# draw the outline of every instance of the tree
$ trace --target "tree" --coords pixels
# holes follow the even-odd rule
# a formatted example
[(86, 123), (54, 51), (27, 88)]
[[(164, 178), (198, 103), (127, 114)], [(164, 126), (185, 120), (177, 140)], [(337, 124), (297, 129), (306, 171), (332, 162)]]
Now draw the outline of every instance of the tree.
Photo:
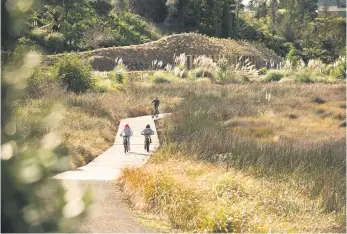
[(270, 0), (270, 13), (271, 23), (271, 27), (270, 29), (273, 35), (275, 33), (276, 25), (276, 13), (278, 9), (278, 4), (277, 0)]
[(224, 38), (230, 38), (228, 37), (235, 38), (236, 31), (235, 33), (236, 25), (236, 17), (235, 12), (236, 14), (236, 4), (235, 0), (224, 0), (223, 7), (222, 29), (222, 35), (220, 35)]
[(248, 5), (249, 9), (255, 12), (255, 18), (259, 19), (262, 18), (266, 18), (267, 14), (267, 4), (266, 0), (251, 0)]
[(63, 18), (65, 9), (59, 6), (54, 7), (47, 5), (45, 6), (46, 10), (46, 14), (50, 19), (50, 23), (51, 31), (54, 32), (58, 32), (60, 28), (60, 23)]
[[(2, 60), (1, 99), (1, 110), (2, 114), (1, 123), (1, 187), (2, 191), (1, 196), (1, 233), (23, 233), (54, 232), (70, 232), (70, 224), (77, 221), (86, 210), (83, 208), (76, 213), (66, 212), (65, 208), (69, 201), (66, 202), (65, 189), (59, 181), (49, 179), (54, 173), (61, 169), (59, 164), (63, 165), (63, 169), (67, 168), (67, 150), (61, 145), (57, 137), (49, 126), (53, 122), (47, 123), (46, 127), (45, 135), (38, 136), (40, 144), (34, 143), (30, 140), (24, 138), (16, 131), (17, 122), (14, 116), (15, 112), (15, 108), (14, 103), (22, 100), (25, 94), (25, 87), (33, 65), (39, 65), (39, 60), (37, 54), (32, 53), (22, 56), (24, 63), (23, 67), (10, 59), (4, 64)], [(10, 38), (11, 28), (13, 27), (12, 22), (23, 22), (26, 18), (27, 11), (22, 11), (12, 10), (2, 15), (2, 38)], [(86, 193), (80, 202), (87, 208), (90, 201), (90, 196)], [(54, 198), (54, 202), (50, 203), (49, 207), (45, 202), (48, 198)], [(4, 48), (9, 48), (7, 40), (2, 42)], [(4, 7), (7, 1), (2, 1)], [(1, 10), (7, 11), (8, 7)], [(37, 124), (36, 129), (40, 127)]]

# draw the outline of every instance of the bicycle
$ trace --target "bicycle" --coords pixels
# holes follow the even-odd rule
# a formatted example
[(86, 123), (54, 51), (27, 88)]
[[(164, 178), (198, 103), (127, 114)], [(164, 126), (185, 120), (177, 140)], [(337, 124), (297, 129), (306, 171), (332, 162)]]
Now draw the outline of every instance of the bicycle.
[(148, 153), (149, 151), (150, 140), (151, 142), (150, 137), (149, 135), (145, 135), (145, 149)]
[(157, 119), (158, 118), (159, 112), (158, 107), (154, 107), (152, 113), (152, 117), (153, 119), (155, 115)]
[(123, 136), (124, 153), (125, 152), (126, 154), (129, 150), (129, 141), (128, 136)]

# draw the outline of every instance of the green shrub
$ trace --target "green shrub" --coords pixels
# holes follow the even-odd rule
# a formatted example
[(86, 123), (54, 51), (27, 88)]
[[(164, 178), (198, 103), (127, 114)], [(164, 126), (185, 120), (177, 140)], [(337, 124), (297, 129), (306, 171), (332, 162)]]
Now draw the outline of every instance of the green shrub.
[(228, 75), (229, 66), (228, 61), (226, 58), (224, 58), (220, 59), (217, 63), (217, 68), (218, 66), (217, 71), (218, 69), (217, 78), (220, 82), (221, 81), (225, 80)]
[(332, 73), (333, 76), (338, 79), (346, 79), (346, 57), (340, 57), (338, 61), (336, 62), (336, 66)]
[(51, 33), (44, 37), (44, 41), (46, 50), (50, 53), (60, 53), (64, 51), (64, 44), (65, 38), (63, 34), (61, 33)]
[(57, 85), (56, 80), (54, 76), (54, 72), (52, 68), (53, 67), (48, 67), (40, 65), (40, 66), (33, 68), (33, 72), (29, 78), (28, 79), (28, 94), (33, 97), (37, 97), (43, 94), (44, 89), (50, 86), (54, 83), (54, 85)]
[(168, 84), (172, 82), (174, 82), (175, 78), (177, 80), (182, 80), (175, 75), (168, 72), (162, 71), (157, 71), (153, 73), (154, 74), (150, 76), (150, 80), (154, 83), (157, 84)]
[(280, 73), (275, 71), (273, 71), (269, 72), (264, 78), (263, 81), (265, 82), (280, 81), (282, 77), (283, 79), (284, 75)]
[(288, 45), (286, 41), (287, 40), (281, 37), (277, 36), (264, 35), (266, 36), (262, 39), (262, 41), (267, 47), (268, 48), (274, 51), (275, 51), (276, 54), (282, 57), (285, 57), (288, 52)]
[[(60, 138), (54, 130), (59, 124), (59, 118), (35, 118), (34, 124), (27, 125), (27, 128), (23, 129), (16, 113), (19, 108), (13, 103), (20, 103), (26, 101), (23, 97), (25, 94), (26, 80), (30, 75), (29, 71), (38, 63), (37, 57), (32, 57), (32, 60), (24, 60), (24, 66), (8, 67), (6, 63), (4, 71), (2, 74), (1, 85), (2, 98), (1, 103), (2, 109), (1, 132), (2, 143), (1, 147), (2, 151), (1, 160), (1, 207), (1, 231), (5, 233), (71, 232), (72, 224), (85, 215), (91, 200), (90, 194), (83, 192), (80, 199), (82, 206), (76, 215), (66, 212), (66, 208), (70, 201), (66, 199), (68, 190), (57, 180), (52, 180), (51, 177), (61, 171), (66, 171), (68, 168), (68, 152), (66, 147), (60, 143)], [(53, 103), (44, 110), (48, 112), (46, 116), (63, 116), (63, 108), (61, 104)], [(38, 131), (37, 139), (41, 144), (33, 143), (32, 137), (28, 138), (24, 137), (20, 129), (22, 129), (26, 132), (34, 132), (40, 129), (45, 131)], [(13, 82), (13, 77), (21, 77), (17, 82)]]
[(299, 53), (296, 49), (292, 48), (287, 55), (286, 58), (288, 60), (291, 62), (292, 62), (293, 66), (296, 66), (301, 58), (300, 59)]
[(267, 67), (263, 67), (259, 69), (258, 72), (259, 75), (265, 75), (268, 71)]
[(69, 54), (60, 59), (60, 61), (55, 65), (55, 69), (56, 75), (58, 79), (63, 85), (65, 87), (69, 90), (78, 93), (85, 92), (93, 87), (94, 83), (91, 75), (92, 67), (87, 63), (82, 60), (82, 57), (74, 54)]
[(36, 28), (32, 30), (29, 33), (29, 37), (33, 40), (37, 42), (39, 44), (43, 46), (44, 46), (44, 39), (47, 34), (47, 32), (39, 28)]
[(107, 73), (106, 76), (102, 73), (94, 73), (93, 76), (94, 82), (93, 91), (98, 93), (102, 93), (116, 90), (117, 89), (117, 85), (113, 77), (116, 75), (114, 74)]
[(126, 84), (126, 78), (127, 80), (126, 71), (126, 67), (121, 63), (117, 65), (114, 70), (114, 74), (116, 82), (120, 84)]
[(17, 66), (21, 65), (24, 61), (22, 60), (26, 57), (24, 55), (30, 51), (35, 50), (39, 49), (38, 48), (37, 44), (32, 40), (28, 38), (24, 37), (23, 37), (19, 39), (16, 45), (16, 47), (12, 56), (11, 55), (11, 59), (16, 65)]
[(112, 29), (112, 34), (115, 38), (114, 41), (115, 45), (124, 46), (132, 44), (137, 44), (147, 42), (151, 40), (159, 38), (159, 34), (154, 31), (149, 27), (148, 23), (139, 16), (130, 12), (124, 12), (120, 13), (112, 12), (109, 15), (110, 19), (107, 23), (108, 27)]
[(111, 89), (110, 85), (107, 84), (102, 82), (99, 83), (98, 81), (93, 88), (93, 91), (99, 93), (105, 93), (111, 91)]
[(169, 84), (167, 83), (171, 83), (167, 78), (161, 77), (156, 77), (156, 76), (152, 78), (152, 81), (157, 84), (165, 83)]
[(306, 74), (300, 74), (295, 77), (296, 82), (303, 83), (312, 83), (314, 82), (310, 75)]
[(241, 75), (238, 79), (241, 83), (245, 83), (250, 82), (250, 81), (249, 77), (245, 75)]
[(335, 67), (331, 64), (329, 64), (325, 66), (323, 72), (324, 75), (332, 75), (334, 68)]

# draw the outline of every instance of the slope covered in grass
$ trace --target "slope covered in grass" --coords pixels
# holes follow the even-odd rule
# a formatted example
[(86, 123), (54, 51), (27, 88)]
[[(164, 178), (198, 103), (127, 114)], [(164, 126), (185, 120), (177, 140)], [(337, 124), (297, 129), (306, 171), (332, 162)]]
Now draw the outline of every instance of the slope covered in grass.
[[(112, 70), (115, 65), (115, 58), (122, 58), (125, 65), (134, 70), (142, 68), (140, 66), (150, 65), (155, 60), (159, 60), (166, 64), (168, 63), (173, 64), (174, 60), (174, 55), (179, 55), (183, 53), (193, 55), (220, 56), (257, 56), (260, 60), (273, 61), (277, 62), (281, 61), (281, 58), (271, 51), (260, 45), (247, 42), (228, 39), (221, 39), (213, 38), (194, 33), (185, 33), (164, 37), (156, 41), (138, 45), (120, 47), (111, 47), (81, 53), (91, 61), (94, 69), (105, 70)], [(47, 63), (51, 63), (60, 58), (63, 55), (56, 55), (52, 56), (47, 56)]]

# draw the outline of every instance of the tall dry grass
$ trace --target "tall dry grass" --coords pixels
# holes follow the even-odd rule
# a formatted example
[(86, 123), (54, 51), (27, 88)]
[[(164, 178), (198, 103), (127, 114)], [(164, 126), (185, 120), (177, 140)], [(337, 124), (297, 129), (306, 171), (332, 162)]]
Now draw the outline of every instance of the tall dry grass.
[[(76, 94), (67, 92), (53, 82), (41, 88), (39, 94), (28, 96), (26, 101), (17, 104), (18, 131), (24, 136), (35, 141), (35, 137), (48, 131), (43, 127), (36, 127), (35, 120), (45, 118), (52, 118), (45, 109), (49, 104), (58, 102), (63, 105), (65, 110), (61, 120), (55, 127), (68, 151), (71, 167), (84, 165), (108, 148), (114, 142), (114, 134), (121, 118), (150, 114), (150, 102), (158, 95), (161, 101), (160, 112), (172, 112), (173, 116), (164, 122), (165, 128), (161, 130), (162, 151), (158, 154), (163, 166), (161, 173), (157, 174), (157, 168), (153, 167), (143, 175), (137, 170), (129, 170), (123, 180), (123, 188), (127, 188), (134, 198), (148, 197), (138, 201), (151, 210), (169, 218), (175, 227), (186, 230), (217, 231), (233, 230), (242, 231), (267, 231), (269, 226), (279, 227), (275, 230), (290, 230), (298, 219), (285, 219), (284, 229), (280, 227), (282, 223), (278, 220), (281, 214), (300, 217), (313, 225), (318, 225), (316, 229), (305, 228), (305, 223), (293, 230), (332, 230), (330, 225), (337, 225), (341, 229), (345, 212), (345, 128), (341, 126), (345, 111), (345, 87), (341, 85), (297, 84), (262, 84), (228, 85), (224, 86), (196, 83), (150, 84), (130, 82), (113, 92)], [(267, 189), (265, 194), (258, 190), (245, 200), (236, 203), (244, 206), (230, 205), (223, 194), (221, 200), (209, 192), (218, 188), (206, 186), (203, 178), (209, 178), (209, 184), (215, 184), (219, 175), (226, 173), (226, 169), (230, 172), (238, 170), (258, 180), (247, 191), (251, 191), (265, 180), (277, 189)], [(253, 213), (270, 214), (279, 223), (269, 225), (264, 222), (264, 217), (256, 218)], [(209, 162), (213, 166), (199, 170), (194, 170), (183, 163), (187, 160), (193, 168), (201, 162)], [(165, 169), (170, 157), (177, 157), (184, 154), (184, 159), (172, 162), (171, 174)], [(315, 219), (322, 221), (323, 217), (328, 217), (329, 229), (324, 229), (316, 223)], [(294, 191), (292, 195), (279, 198), (274, 190)], [(232, 191), (233, 181), (221, 187), (236, 196), (241, 194)], [(269, 201), (259, 201), (254, 205), (248, 198), (260, 199), (259, 193)], [(296, 195), (304, 196), (293, 203), (288, 200)], [(282, 214), (276, 207), (282, 207), (286, 211)], [(196, 178), (200, 178), (201, 184), (196, 187)], [(239, 187), (245, 187), (244, 182), (240, 182)], [(209, 202), (205, 207), (200, 205)], [(214, 166), (220, 169), (214, 171)]]
[[(346, 171), (345, 162), (346, 142), (343, 128), (339, 128), (337, 119), (335, 129), (339, 132), (326, 139), (320, 140), (318, 135), (305, 140), (286, 137), (280, 141), (270, 142), (264, 142), (257, 139), (241, 136), (230, 131), (225, 122), (230, 118), (256, 116), (270, 108), (274, 112), (278, 111), (276, 105), (284, 104), (295, 96), (301, 97), (303, 93), (309, 93), (302, 87), (273, 87), (272, 94), (275, 100), (268, 102), (264, 100), (264, 92), (257, 90), (262, 87), (256, 86), (241, 87), (237, 90), (233, 89), (231, 93), (228, 93), (228, 88), (220, 88), (220, 94), (208, 92), (203, 94), (191, 92), (184, 97), (184, 101), (179, 104), (175, 110), (171, 121), (173, 126), (165, 135), (165, 142), (174, 142), (177, 146), (177, 150), (181, 150), (187, 154), (198, 155), (201, 159), (209, 161), (220, 160), (226, 161), (236, 168), (243, 169), (254, 167), (260, 172), (266, 174), (288, 173), (305, 174), (307, 178), (313, 179), (311, 183), (313, 196), (323, 193), (324, 197), (324, 208), (328, 211), (341, 211), (345, 205), (345, 175)], [(321, 86), (311, 86), (311, 95), (318, 91), (326, 93)], [(327, 94), (341, 99), (335, 101), (344, 101), (344, 97), (340, 94), (335, 95)], [(311, 102), (309, 98), (305, 100)]]
[[(164, 108), (170, 111), (179, 101), (179, 97), (187, 91), (179, 86), (173, 87), (166, 85), (157, 85), (145, 87), (136, 85), (136, 82), (130, 82), (126, 85), (118, 85), (114, 91), (110, 92), (90, 92), (82, 94), (77, 94), (64, 90), (53, 76), (54, 74), (47, 68), (34, 74), (36, 79), (30, 82), (29, 93), (25, 100), (15, 104), (17, 121), (16, 122), (18, 132), (26, 139), (34, 143), (39, 144), (40, 136), (52, 130), (38, 124), (42, 119), (55, 118), (55, 116), (49, 116), (51, 106), (62, 107), (64, 111), (61, 111), (61, 119), (54, 130), (60, 134), (64, 145), (68, 148), (68, 153), (70, 160), (70, 167), (75, 168), (86, 164), (104, 151), (113, 144), (115, 135), (120, 119), (128, 117), (133, 117), (145, 115), (151, 113), (151, 101), (158, 95), (162, 101), (161, 112)], [(103, 79), (109, 79), (106, 74), (98, 74), (95, 76), (102, 76)]]
[[(173, 221), (174, 225), (186, 230), (195, 230), (204, 231), (203, 226), (209, 232), (237, 230), (238, 232), (251, 231), (269, 231), (268, 227), (277, 227), (272, 230), (285, 231), (342, 231), (344, 226), (346, 178), (345, 156), (346, 150), (345, 128), (339, 124), (345, 111), (345, 85), (293, 84), (253, 84), (244, 85), (214, 86), (179, 85), (171, 86), (172, 90), (165, 90), (165, 86), (161, 86), (161, 92), (174, 93), (182, 99), (169, 110), (174, 114), (162, 123), (164, 127), (160, 132), (162, 148), (154, 157), (151, 163), (144, 169), (127, 171), (121, 182), (127, 189), (126, 193), (138, 198), (148, 190), (137, 179), (132, 180), (134, 175), (144, 173), (155, 178), (166, 176), (160, 183), (155, 180), (149, 182), (154, 188), (167, 186), (166, 181), (171, 181), (182, 189), (190, 189), (188, 194), (198, 194), (198, 205), (190, 210), (197, 210), (194, 217), (186, 217), (195, 222), (186, 225)], [(183, 164), (188, 160), (191, 167), (197, 167), (199, 162), (212, 163), (216, 168), (224, 167), (224, 174), (228, 169), (231, 177), (237, 170), (256, 180), (266, 181), (275, 187), (252, 192), (230, 211), (230, 205), (219, 206), (219, 200), (211, 200), (210, 195), (205, 195), (204, 189), (209, 190), (209, 184), (217, 183), (215, 178), (211, 178), (210, 183), (195, 185), (200, 177), (203, 180), (214, 174), (212, 168), (200, 171), (184, 173), (188, 166)], [(150, 196), (157, 202), (152, 203), (142, 202), (163, 215), (179, 215), (181, 211), (168, 214), (158, 203), (168, 201), (161, 196), (171, 196), (176, 190), (168, 186), (166, 190)], [(263, 217), (254, 217), (254, 212), (260, 216), (267, 214), (278, 220), (268, 226)], [(261, 207), (251, 202), (262, 197), (270, 200)], [(233, 191), (233, 182), (224, 187)], [(129, 184), (129, 180), (138, 185), (138, 189)], [(284, 194), (293, 193), (289, 196), (277, 194), (281, 190)], [(206, 203), (210, 205), (204, 208), (199, 206)], [(329, 115), (317, 115), (323, 111)], [(241, 220), (238, 225), (234, 218)], [(193, 202), (195, 196), (188, 198)], [(185, 200), (183, 194), (179, 199)], [(241, 182), (240, 187), (247, 185)], [(288, 218), (294, 216), (301, 219)], [(184, 159), (178, 159), (184, 154)], [(147, 90), (154, 90), (153, 86)], [(295, 196), (298, 200), (292, 200)]]

